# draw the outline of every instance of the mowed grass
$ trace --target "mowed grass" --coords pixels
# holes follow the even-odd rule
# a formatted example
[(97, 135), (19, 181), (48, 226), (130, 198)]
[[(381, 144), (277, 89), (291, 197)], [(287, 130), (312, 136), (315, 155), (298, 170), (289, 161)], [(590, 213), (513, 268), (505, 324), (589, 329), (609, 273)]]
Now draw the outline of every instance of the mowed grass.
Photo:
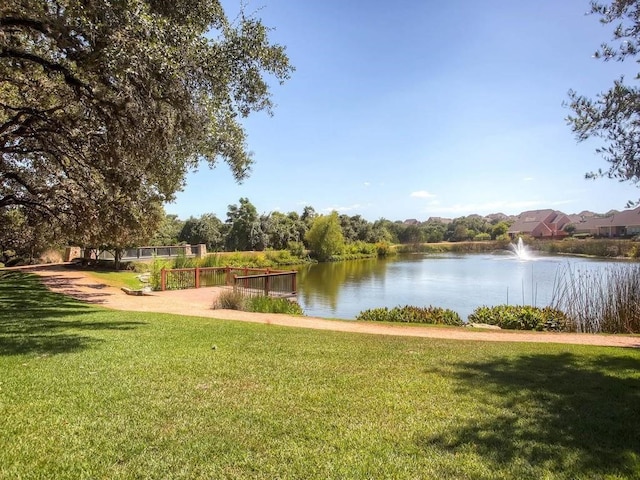
[(176, 478), (283, 479), (443, 479), (640, 478), (640, 350), (535, 344), (464, 342), (349, 334), (167, 315), (109, 311), (82, 304), (44, 290), (35, 277), (16, 273), (0, 274), (0, 479), (57, 478), (172, 479)]
[(120, 271), (98, 270), (86, 270), (85, 273), (94, 278), (110, 286), (117, 287), (127, 287), (133, 289), (139, 289), (148, 284), (142, 283), (137, 277), (141, 274), (130, 271)]

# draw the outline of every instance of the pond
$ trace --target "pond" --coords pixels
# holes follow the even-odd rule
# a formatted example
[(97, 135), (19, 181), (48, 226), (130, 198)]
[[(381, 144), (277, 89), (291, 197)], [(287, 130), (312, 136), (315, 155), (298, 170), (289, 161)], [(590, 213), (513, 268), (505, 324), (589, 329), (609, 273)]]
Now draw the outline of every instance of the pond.
[(353, 319), (364, 309), (403, 305), (426, 306), (430, 305), (453, 309), (465, 320), (475, 308), (482, 305), (519, 304), (546, 306), (551, 302), (557, 276), (568, 268), (578, 272), (603, 269), (622, 262), (562, 256), (534, 256), (529, 260), (521, 260), (509, 253), (479, 254), (406, 255), (385, 259), (371, 259), (309, 265), (300, 268), (298, 276), (298, 300), (307, 315), (329, 318)]

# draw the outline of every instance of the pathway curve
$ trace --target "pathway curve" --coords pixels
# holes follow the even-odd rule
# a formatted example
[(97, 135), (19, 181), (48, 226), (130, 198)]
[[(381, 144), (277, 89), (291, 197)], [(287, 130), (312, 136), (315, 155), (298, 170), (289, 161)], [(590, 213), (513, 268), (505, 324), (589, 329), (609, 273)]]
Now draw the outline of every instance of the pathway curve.
[(242, 312), (233, 310), (212, 310), (214, 298), (224, 289), (217, 287), (174, 291), (156, 292), (147, 296), (132, 296), (126, 294), (118, 288), (106, 285), (99, 280), (82, 271), (59, 266), (30, 268), (28, 271), (39, 275), (46, 286), (53, 291), (61, 293), (86, 302), (117, 310), (166, 313), (269, 324), (292, 327), (370, 334), (464, 340), (576, 344), (621, 347), (640, 348), (640, 336), (579, 334), (569, 333), (480, 330), (472, 328), (456, 328), (426, 327), (410, 325), (395, 325), (368, 323), (349, 320), (330, 320), (314, 317)]

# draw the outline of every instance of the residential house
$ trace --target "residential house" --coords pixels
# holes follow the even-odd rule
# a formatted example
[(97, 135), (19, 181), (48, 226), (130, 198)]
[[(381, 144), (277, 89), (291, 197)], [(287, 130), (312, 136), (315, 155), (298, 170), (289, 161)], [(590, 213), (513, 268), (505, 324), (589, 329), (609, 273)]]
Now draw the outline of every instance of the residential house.
[(587, 234), (602, 237), (618, 237), (640, 235), (640, 206), (632, 210), (627, 210), (620, 212), (614, 212), (607, 215), (599, 216), (597, 215), (585, 217), (581, 217), (578, 221), (571, 222), (575, 227), (575, 234)]
[(567, 236), (563, 229), (570, 221), (569, 217), (565, 214), (561, 212), (549, 209), (542, 210), (533, 210), (524, 212), (519, 215), (514, 223), (512, 224), (507, 233), (512, 239), (522, 235), (527, 235), (536, 238), (544, 238), (549, 239)]

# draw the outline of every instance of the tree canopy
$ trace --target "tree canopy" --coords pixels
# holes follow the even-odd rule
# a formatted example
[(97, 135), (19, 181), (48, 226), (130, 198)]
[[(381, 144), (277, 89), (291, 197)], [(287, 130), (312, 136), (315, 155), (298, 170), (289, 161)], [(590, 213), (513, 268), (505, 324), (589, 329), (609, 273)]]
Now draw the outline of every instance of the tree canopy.
[[(614, 83), (610, 89), (599, 94), (593, 99), (573, 91), (569, 92), (570, 102), (569, 107), (575, 112), (566, 119), (578, 140), (583, 141), (593, 137), (602, 139), (605, 143), (596, 150), (609, 164), (608, 170), (587, 173), (588, 178), (606, 177), (636, 183), (640, 182), (640, 90), (636, 84), (629, 84), (622, 75)], [(618, 61), (631, 60), (640, 61), (637, 57), (640, 52), (640, 0), (613, 0), (609, 3), (591, 2), (591, 13), (600, 17), (600, 22), (614, 27), (612, 38), (614, 44), (603, 43), (594, 56), (605, 61), (614, 60)], [(640, 78), (638, 73), (631, 81), (637, 82)]]
[(344, 248), (345, 242), (339, 217), (337, 212), (333, 211), (328, 215), (321, 215), (315, 217), (311, 226), (305, 237), (305, 239), (311, 251), (316, 258), (321, 261), (325, 261), (330, 259), (332, 255), (340, 254)]
[(5, 0), (0, 6), (0, 210), (16, 208), (31, 212), (25, 218), (44, 218), (58, 225), (68, 237), (84, 242), (120, 243), (129, 241), (130, 234), (111, 235), (114, 224), (147, 234), (150, 222), (160, 222), (160, 204), (171, 200), (183, 184), (186, 172), (204, 159), (212, 167), (221, 159), (229, 165), (236, 180), (241, 181), (248, 174), (252, 161), (241, 119), (255, 111), (272, 109), (266, 74), (284, 82), (292, 71), (284, 47), (268, 42), (268, 29), (259, 20), (241, 13), (236, 20), (230, 21), (217, 0), (126, 0), (115, 2), (104, 0)]

